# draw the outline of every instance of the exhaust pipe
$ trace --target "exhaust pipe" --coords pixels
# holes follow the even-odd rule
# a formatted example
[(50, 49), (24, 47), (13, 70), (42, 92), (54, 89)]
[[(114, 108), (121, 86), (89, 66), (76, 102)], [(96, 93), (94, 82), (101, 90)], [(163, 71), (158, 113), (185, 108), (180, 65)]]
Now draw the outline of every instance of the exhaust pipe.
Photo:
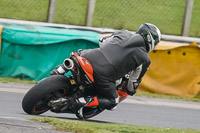
[(72, 60), (68, 58), (66, 59), (65, 59), (63, 63), (64, 67), (68, 70), (70, 70), (74, 68), (74, 64), (73, 60)]

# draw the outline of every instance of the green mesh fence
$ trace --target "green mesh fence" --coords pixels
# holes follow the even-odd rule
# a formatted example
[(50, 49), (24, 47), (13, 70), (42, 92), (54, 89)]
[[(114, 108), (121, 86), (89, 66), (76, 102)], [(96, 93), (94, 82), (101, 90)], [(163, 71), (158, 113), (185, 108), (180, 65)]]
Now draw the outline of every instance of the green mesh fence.
[(54, 22), (56, 23), (60, 23), (74, 25), (79, 25), (84, 26), (85, 24), (86, 15), (87, 9), (87, 0), (57, 0), (56, 2), (55, 13)]
[(19, 19), (23, 20), (40, 21), (47, 21), (47, 17), (49, 4), (49, 0), (0, 0), (0, 17), (5, 18)]
[(160, 28), (161, 32), (167, 34), (175, 34), (180, 35), (181, 33), (182, 24), (184, 13), (185, 1), (183, 0), (123, 0), (125, 1), (119, 0), (108, 0), (104, 1), (100, 0), (96, 0), (95, 13), (94, 12), (93, 26), (102, 27), (111, 27), (115, 29), (121, 29), (123, 28), (131, 30), (137, 30), (137, 29), (142, 23), (147, 22), (152, 23), (156, 25)]
[(200, 0), (194, 0), (194, 4), (192, 16), (190, 28), (190, 36), (196, 37), (200, 37), (200, 16), (199, 18), (200, 12)]
[[(152, 23), (158, 26), (163, 34), (181, 35), (182, 31), (184, 16), (184, 12), (186, 4), (186, 0), (96, 0), (95, 4), (95, 8), (93, 16), (92, 26), (97, 27), (120, 29), (136, 30), (141, 23), (147, 22)], [(26, 20), (41, 21), (47, 21), (50, 2), (52, 0), (0, 0), (0, 17), (5, 18), (10, 18)], [(53, 22), (56, 23), (75, 25), (79, 25), (83, 26), (87, 24), (86, 23), (88, 0), (55, 0), (55, 9)], [(200, 11), (200, 0), (194, 0), (194, 3), (192, 16), (189, 35), (191, 36), (200, 37), (200, 19), (199, 15)]]

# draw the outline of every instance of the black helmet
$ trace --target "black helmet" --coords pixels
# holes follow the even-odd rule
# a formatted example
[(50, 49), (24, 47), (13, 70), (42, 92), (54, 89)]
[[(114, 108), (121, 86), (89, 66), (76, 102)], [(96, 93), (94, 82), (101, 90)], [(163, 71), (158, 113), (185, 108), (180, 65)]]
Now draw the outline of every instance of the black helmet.
[(154, 49), (159, 42), (160, 42), (161, 36), (160, 30), (154, 25), (149, 23), (145, 23), (141, 25), (137, 31), (136, 34), (140, 34), (144, 39), (147, 46), (147, 51), (150, 52)]

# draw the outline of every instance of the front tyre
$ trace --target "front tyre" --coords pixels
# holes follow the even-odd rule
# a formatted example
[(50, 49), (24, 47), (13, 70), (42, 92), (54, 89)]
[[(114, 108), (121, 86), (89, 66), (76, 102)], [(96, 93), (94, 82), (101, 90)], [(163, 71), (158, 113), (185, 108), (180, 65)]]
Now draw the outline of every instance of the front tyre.
[(58, 98), (63, 96), (65, 95), (69, 95), (70, 84), (68, 78), (62, 75), (56, 75), (49, 77), (42, 80), (32, 87), (25, 95), (22, 101), (22, 107), (25, 112), (29, 114), (36, 115), (42, 114), (43, 113), (49, 110), (51, 108), (48, 106), (48, 102), (52, 99)]

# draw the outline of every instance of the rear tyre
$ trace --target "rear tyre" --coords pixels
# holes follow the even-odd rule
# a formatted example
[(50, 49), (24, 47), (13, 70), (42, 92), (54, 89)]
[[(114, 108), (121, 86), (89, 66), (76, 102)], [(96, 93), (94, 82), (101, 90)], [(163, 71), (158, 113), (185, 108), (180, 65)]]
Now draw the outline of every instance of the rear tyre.
[(65, 95), (69, 95), (70, 83), (68, 78), (62, 75), (55, 75), (50, 77), (49, 77), (42, 80), (37, 84), (32, 87), (25, 95), (22, 101), (22, 107), (23, 109), (26, 113), (34, 115), (38, 115), (43, 113), (49, 110), (51, 108), (48, 106), (48, 102), (52, 99), (58, 98), (63, 96)]

